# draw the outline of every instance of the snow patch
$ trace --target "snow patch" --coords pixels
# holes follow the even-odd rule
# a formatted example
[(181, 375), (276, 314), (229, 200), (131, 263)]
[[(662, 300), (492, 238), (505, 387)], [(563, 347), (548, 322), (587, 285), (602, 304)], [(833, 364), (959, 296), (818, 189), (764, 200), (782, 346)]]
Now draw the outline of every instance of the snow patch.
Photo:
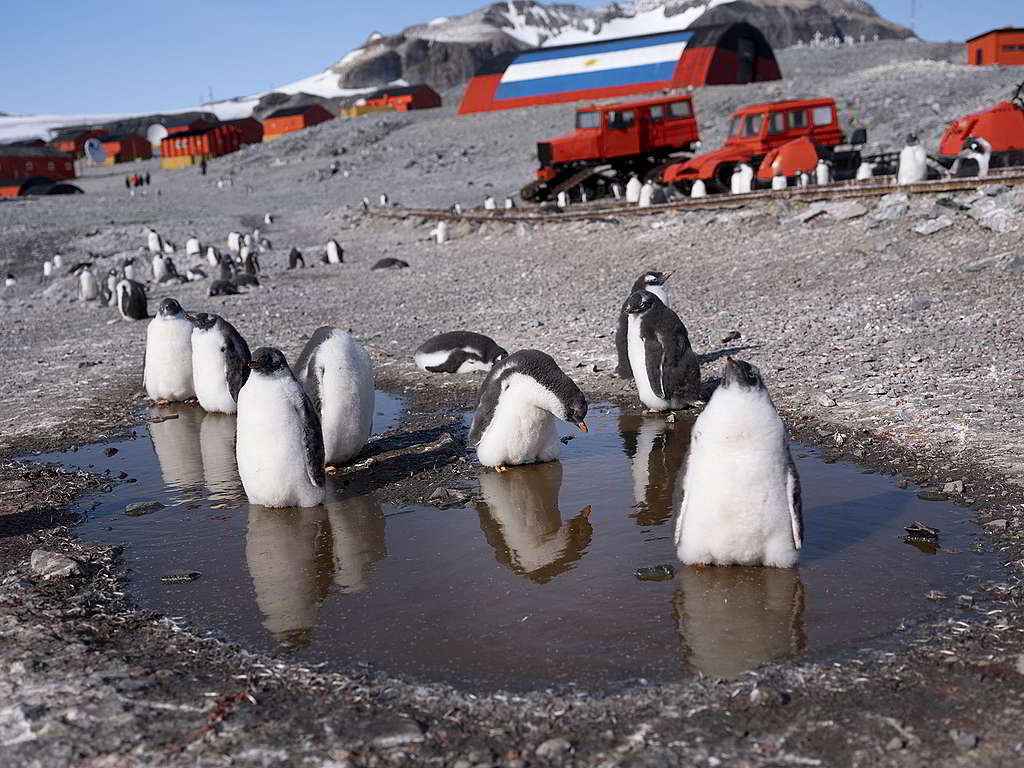
[(449, 17), (440, 17), (433, 19), (428, 22), (428, 26), (435, 26), (446, 23), (450, 21)]

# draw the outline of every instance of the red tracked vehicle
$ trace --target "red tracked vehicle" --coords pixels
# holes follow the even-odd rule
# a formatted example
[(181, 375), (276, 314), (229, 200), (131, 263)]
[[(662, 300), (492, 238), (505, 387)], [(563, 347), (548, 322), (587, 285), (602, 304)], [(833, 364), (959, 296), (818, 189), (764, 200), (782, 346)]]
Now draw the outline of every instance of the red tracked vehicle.
[(675, 95), (638, 101), (595, 104), (576, 109), (575, 133), (538, 143), (537, 154), (540, 165), (535, 180), (523, 187), (519, 196), (525, 201), (540, 202), (554, 198), (561, 192), (570, 192), (578, 188), (592, 197), (603, 195), (614, 181), (625, 185), (633, 174), (643, 179), (659, 176), (663, 167), (679, 160), (683, 153), (692, 151), (699, 144), (698, 129), (691, 96)]
[(939, 145), (940, 161), (947, 165), (965, 148), (971, 138), (983, 138), (991, 145), (992, 153), (989, 168), (1024, 165), (1024, 82), (1017, 86), (1011, 101), (1004, 101), (987, 110), (971, 114), (954, 121), (943, 132)]

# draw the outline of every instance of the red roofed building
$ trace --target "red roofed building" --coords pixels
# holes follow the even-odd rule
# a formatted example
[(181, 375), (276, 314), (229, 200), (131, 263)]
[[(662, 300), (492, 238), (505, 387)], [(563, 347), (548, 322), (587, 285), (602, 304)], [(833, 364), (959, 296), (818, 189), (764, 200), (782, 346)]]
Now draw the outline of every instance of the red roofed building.
[(967, 63), (971, 65), (985, 66), (990, 65), (1024, 65), (1024, 28), (1005, 27), (993, 30), (966, 40), (967, 52)]
[(173, 134), (160, 141), (161, 169), (180, 168), (199, 163), (208, 159), (237, 151), (241, 145), (241, 131), (236, 127), (222, 124), (211, 128), (203, 128), (192, 131)]
[(263, 121), (263, 142), (274, 140), (286, 134), (300, 130), (334, 119), (335, 116), (323, 107), (315, 104), (300, 107), (282, 108), (266, 116)]
[(250, 117), (222, 121), (223, 125), (233, 126), (239, 129), (241, 137), (241, 144), (253, 144), (262, 142), (264, 133), (264, 128), (262, 123), (254, 118)]
[(28, 186), (39, 181), (61, 181), (75, 178), (74, 162), (72, 156), (49, 147), (41, 147), (22, 145), (0, 145), (0, 197), (16, 197)]
[(49, 146), (58, 151), (71, 154), (73, 159), (81, 159), (84, 155), (84, 143), (91, 138), (102, 139), (105, 135), (105, 131), (94, 129), (88, 129), (76, 128), (60, 132), (49, 142)]
[(138, 160), (148, 159), (152, 157), (152, 147), (146, 139), (136, 134), (126, 134), (117, 136), (106, 136), (101, 139), (106, 153), (106, 158), (100, 165), (110, 165)]

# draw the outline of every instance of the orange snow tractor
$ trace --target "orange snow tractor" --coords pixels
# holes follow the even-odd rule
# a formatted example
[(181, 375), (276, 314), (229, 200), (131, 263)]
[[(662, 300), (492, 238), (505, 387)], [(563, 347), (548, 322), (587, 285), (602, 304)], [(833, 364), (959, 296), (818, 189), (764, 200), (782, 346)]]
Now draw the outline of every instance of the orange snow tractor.
[(1010, 101), (1003, 101), (987, 110), (971, 114), (956, 120), (948, 126), (942, 135), (939, 146), (940, 162), (946, 165), (966, 149), (970, 140), (977, 138), (985, 139), (991, 146), (991, 156), (989, 167), (1000, 167), (1024, 165), (1024, 81), (1017, 88)]
[(691, 95), (675, 95), (638, 101), (594, 104), (576, 109), (575, 133), (537, 143), (537, 155), (540, 165), (534, 180), (522, 188), (520, 195), (524, 201), (540, 202), (557, 197), (560, 193), (577, 191), (591, 198), (605, 194), (614, 182), (624, 186), (633, 174), (644, 180), (658, 177), (663, 167), (674, 162), (699, 145), (698, 130)]
[[(662, 181), (673, 184), (687, 194), (695, 181), (702, 180), (708, 192), (728, 192), (734, 167), (743, 162), (757, 170), (758, 185), (767, 186), (778, 169), (789, 178), (805, 172), (813, 177), (818, 160), (823, 159), (830, 163), (832, 179), (854, 178), (862, 160), (858, 147), (866, 142), (866, 129), (855, 130), (848, 144), (840, 128), (836, 104), (830, 97), (759, 104), (742, 108), (732, 115), (727, 140), (723, 148), (695, 156), (684, 162), (670, 165), (662, 172)], [(892, 162), (894, 158), (878, 155), (874, 160), (881, 165)], [(885, 168), (877, 168), (875, 173), (883, 172)]]

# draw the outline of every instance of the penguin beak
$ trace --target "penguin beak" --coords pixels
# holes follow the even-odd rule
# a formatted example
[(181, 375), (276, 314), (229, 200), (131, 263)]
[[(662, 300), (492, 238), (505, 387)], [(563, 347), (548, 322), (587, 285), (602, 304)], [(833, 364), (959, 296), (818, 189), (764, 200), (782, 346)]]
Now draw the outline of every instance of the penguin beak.
[(577, 426), (581, 432), (587, 433), (589, 431), (586, 423), (584, 422), (580, 422)]
[(666, 281), (670, 278), (674, 271), (666, 271), (662, 273), (664, 277), (664, 281)]
[(261, 370), (264, 366), (260, 363), (255, 361), (251, 361), (248, 365), (249, 368), (253, 370)]

